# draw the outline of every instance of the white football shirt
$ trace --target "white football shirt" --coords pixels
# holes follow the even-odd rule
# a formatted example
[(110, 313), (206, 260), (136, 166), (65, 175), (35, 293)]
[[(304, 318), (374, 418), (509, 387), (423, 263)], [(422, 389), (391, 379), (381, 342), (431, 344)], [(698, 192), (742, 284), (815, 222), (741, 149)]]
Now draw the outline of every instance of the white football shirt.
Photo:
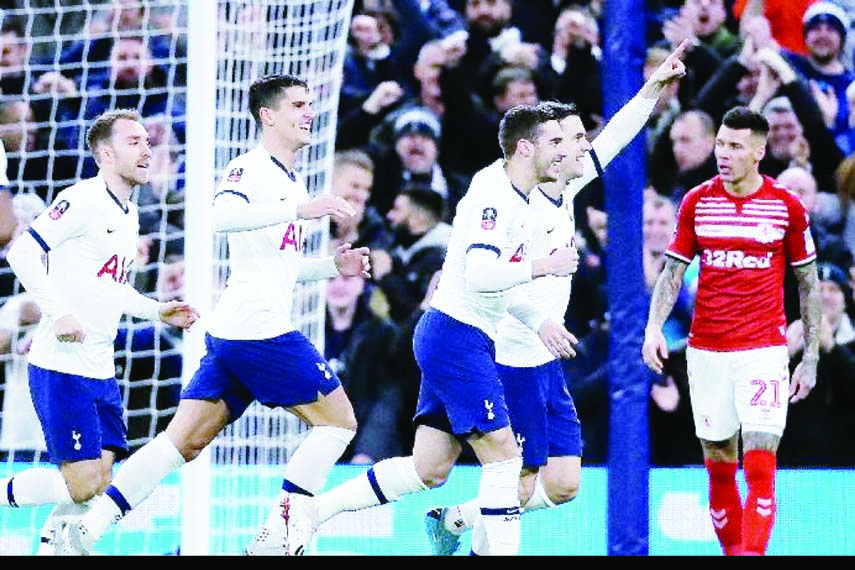
[[(210, 334), (219, 338), (236, 340), (255, 340), (273, 338), (295, 329), (292, 320), (293, 293), (307, 236), (307, 221), (295, 219), (259, 228), (228, 232), (229, 264), (230, 272), (226, 286), (208, 320), (207, 329)], [(295, 205), (309, 200), (309, 194), (303, 179), (296, 171), (287, 168), (277, 160), (262, 146), (259, 146), (232, 160), (227, 166), (214, 197), (214, 208), (238, 208), (246, 204), (280, 204), (284, 201), (292, 201)]]
[(52, 288), (87, 332), (83, 343), (61, 343), (56, 338), (53, 326), (58, 315), (43, 315), (36, 329), (28, 360), (31, 364), (47, 369), (99, 379), (106, 379), (115, 377), (114, 342), (120, 319), (126, 308), (130, 274), (136, 257), (139, 227), (137, 206), (129, 201), (126, 208), (108, 189), (102, 175), (81, 181), (60, 192), (49, 208), (35, 219), (30, 226), (30, 233), (47, 253), (47, 274)]
[(479, 328), (492, 338), (496, 336), (497, 323), (508, 307), (510, 288), (485, 293), (467, 288), (466, 277), (467, 252), (474, 247), (495, 253), (500, 263), (526, 263), (529, 268), (528, 277), (530, 281), (530, 259), (528, 253), (532, 223), (528, 198), (513, 186), (504, 169), (501, 158), (475, 174), (467, 192), (458, 204), (439, 283), (431, 299), (431, 306), (462, 322)]
[[(530, 259), (537, 259), (548, 256), (551, 252), (572, 245), (576, 231), (573, 201), (580, 191), (595, 178), (601, 175), (602, 171), (638, 133), (642, 129), (657, 100), (636, 96), (627, 103), (612, 119), (592, 143), (593, 150), (585, 155), (582, 177), (569, 180), (559, 200), (551, 199), (538, 188), (531, 194), (531, 206), (536, 225), (533, 231), (530, 249)], [(496, 344), (496, 359), (499, 364), (517, 367), (536, 367), (555, 359), (536, 332), (510, 314), (505, 314), (499, 323)], [(558, 323), (563, 323), (565, 314), (571, 295), (572, 276), (561, 277), (549, 275), (533, 280), (514, 289), (514, 299), (520, 298), (529, 303)]]

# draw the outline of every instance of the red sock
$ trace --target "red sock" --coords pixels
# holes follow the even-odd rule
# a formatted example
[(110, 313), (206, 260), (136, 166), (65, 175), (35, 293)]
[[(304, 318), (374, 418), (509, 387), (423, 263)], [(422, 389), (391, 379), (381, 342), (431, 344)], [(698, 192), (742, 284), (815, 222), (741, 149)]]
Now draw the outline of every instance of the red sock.
[(748, 495), (744, 512), (743, 525), (743, 541), (745, 554), (765, 555), (766, 550), (775, 519), (776, 511), (775, 491), (776, 457), (774, 453), (763, 450), (751, 450), (744, 453), (743, 466), (748, 489)]
[(720, 462), (708, 460), (704, 462), (709, 475), (709, 495), (710, 513), (714, 528), (725, 555), (741, 555), (743, 514), (741, 499), (736, 481), (736, 474), (739, 464), (735, 462)]

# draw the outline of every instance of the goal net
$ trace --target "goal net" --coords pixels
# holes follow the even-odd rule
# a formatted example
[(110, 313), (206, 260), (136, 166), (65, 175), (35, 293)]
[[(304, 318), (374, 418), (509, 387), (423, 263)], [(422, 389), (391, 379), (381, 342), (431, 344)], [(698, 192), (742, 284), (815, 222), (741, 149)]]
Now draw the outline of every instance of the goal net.
[[(315, 142), (300, 153), (298, 167), (312, 193), (323, 191), (329, 183), (341, 72), (353, 0), (81, 0), (75, 1), (25, 0), (1, 11), (0, 132), (8, 160), (7, 172), (21, 229), (65, 187), (96, 172), (83, 138), (90, 119), (105, 109), (128, 106), (142, 111), (152, 137), (152, 182), (137, 192), (142, 234), (134, 274), (136, 288), (163, 299), (183, 296), (204, 310), (212, 307), (228, 275), (227, 244), (210, 232), (209, 210), (213, 191), (227, 162), (257, 143), (255, 127), (248, 110), (248, 85), (261, 74), (291, 72), (307, 78), (316, 98)], [(188, 553), (239, 554), (261, 523), (280, 486), (285, 464), (305, 434), (305, 426), (289, 413), (255, 405), (217, 438), (204, 455), (164, 481), (154, 494), (102, 538), (95, 550), (103, 554), (147, 554)], [(180, 390), (199, 362), (202, 330), (184, 333), (126, 317), (116, 339), (116, 370), (126, 408), (131, 450), (136, 450), (162, 430), (174, 413)], [(26, 375), (26, 345), (37, 315), (4, 260), (0, 260), (0, 356), (4, 370), (0, 383), (0, 478), (35, 465), (49, 465), (43, 438), (29, 398)], [(0, 554), (31, 554), (37, 549), (39, 531), (51, 507), (0, 509)], [(320, 349), (323, 344), (324, 297), (321, 285), (300, 285), (295, 295), (295, 323)], [(326, 225), (319, 222), (307, 241), (307, 255), (323, 255), (328, 248)]]

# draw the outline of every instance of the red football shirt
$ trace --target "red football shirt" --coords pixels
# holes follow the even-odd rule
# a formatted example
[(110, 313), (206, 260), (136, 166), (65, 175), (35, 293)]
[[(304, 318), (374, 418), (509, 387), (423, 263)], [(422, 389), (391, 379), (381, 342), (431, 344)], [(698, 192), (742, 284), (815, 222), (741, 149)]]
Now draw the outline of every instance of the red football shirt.
[(700, 261), (700, 271), (693, 318), (688, 343), (691, 347), (715, 351), (735, 351), (786, 344), (786, 323), (783, 287), (786, 263), (799, 266), (812, 262), (816, 256), (806, 211), (798, 196), (764, 175), (764, 182), (758, 191), (747, 197), (736, 197), (726, 192), (717, 176), (688, 192), (680, 204), (676, 231), (666, 254), (689, 264), (697, 254)]

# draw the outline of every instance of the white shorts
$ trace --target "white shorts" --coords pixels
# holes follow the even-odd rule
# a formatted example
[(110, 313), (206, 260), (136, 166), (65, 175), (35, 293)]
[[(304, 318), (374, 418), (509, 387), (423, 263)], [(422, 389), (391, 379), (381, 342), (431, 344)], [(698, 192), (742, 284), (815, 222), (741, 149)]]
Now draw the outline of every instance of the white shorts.
[(783, 433), (786, 422), (789, 394), (789, 358), (786, 346), (775, 346), (749, 350), (729, 352), (716, 352), (687, 347), (687, 364), (691, 401), (696, 434), (698, 438), (709, 441), (723, 441), (730, 438), (739, 431), (771, 433), (780, 437)]

